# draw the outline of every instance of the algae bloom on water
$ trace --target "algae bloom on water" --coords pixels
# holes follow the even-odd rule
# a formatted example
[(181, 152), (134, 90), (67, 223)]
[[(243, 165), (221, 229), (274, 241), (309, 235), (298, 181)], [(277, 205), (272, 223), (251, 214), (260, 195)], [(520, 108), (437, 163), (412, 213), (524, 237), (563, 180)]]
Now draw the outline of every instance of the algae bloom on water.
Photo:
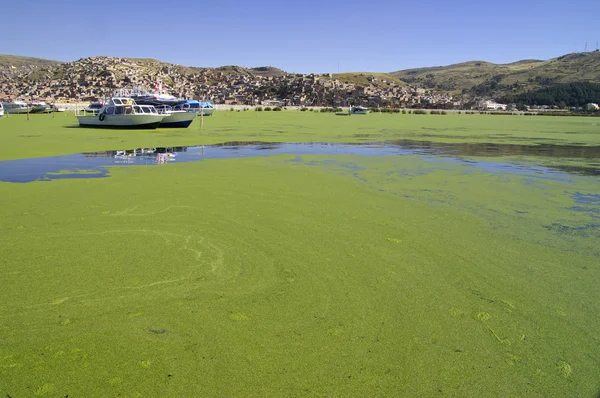
[(2, 222), (0, 269), (1, 328), (0, 393), (9, 396), (434, 396), (593, 396), (598, 390), (600, 350), (596, 335), (600, 321), (598, 197), (600, 189), (597, 177), (485, 166), (489, 160), (463, 161), (431, 156), (280, 155), (162, 165), (155, 167), (110, 167), (107, 178), (70, 178), (19, 184), (0, 182)]

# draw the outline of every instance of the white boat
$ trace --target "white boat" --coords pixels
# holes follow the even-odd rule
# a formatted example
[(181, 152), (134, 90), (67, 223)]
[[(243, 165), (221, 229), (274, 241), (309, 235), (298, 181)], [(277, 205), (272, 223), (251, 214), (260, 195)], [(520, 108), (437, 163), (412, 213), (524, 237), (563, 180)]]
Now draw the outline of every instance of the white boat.
[(96, 114), (97, 114), (103, 106), (103, 103), (99, 102), (93, 102), (95, 103), (90, 103), (86, 109), (84, 111)]
[(131, 89), (125, 89), (117, 90), (117, 92), (128, 93), (124, 96), (130, 97), (136, 100), (136, 102), (143, 104), (162, 105), (168, 105), (173, 107), (180, 106), (185, 106), (185, 111), (205, 116), (211, 116), (215, 110), (214, 105), (209, 101), (190, 100), (180, 99), (168, 93), (160, 80), (155, 83), (155, 89), (151, 92), (139, 87), (135, 87)]
[(42, 113), (49, 112), (51, 111), (51, 107), (44, 102), (32, 102), (31, 106), (30, 113)]
[(156, 106), (158, 113), (165, 116), (161, 122), (158, 128), (186, 128), (192, 123), (196, 116), (196, 114), (192, 112), (187, 111), (185, 107), (177, 105), (178, 106), (173, 107), (166, 105)]
[(166, 91), (162, 90), (162, 84), (159, 91), (157, 82), (157, 88), (155, 92), (151, 93), (139, 87), (135, 87), (132, 89), (119, 89), (112, 95), (122, 98), (131, 98), (139, 105), (150, 105), (155, 107), (159, 113), (165, 116), (158, 128), (187, 128), (193, 121), (196, 115), (190, 108), (190, 105), (184, 100), (177, 99), (176, 97), (169, 95)]
[(159, 114), (154, 106), (150, 105), (138, 105), (132, 98), (112, 98), (109, 102), (104, 105), (97, 114), (87, 115), (85, 111), (81, 114), (76, 115), (81, 127), (109, 128), (114, 129), (154, 129), (158, 127), (165, 116), (164, 114)]
[(349, 110), (349, 114), (354, 114), (365, 115), (369, 113), (370, 111), (368, 108), (360, 106), (351, 106)]
[(213, 104), (209, 101), (188, 100), (188, 104), (190, 105), (190, 111), (193, 112), (197, 113), (199, 115), (207, 116), (211, 116), (215, 110), (216, 109)]
[(8, 114), (23, 114), (28, 113), (30, 109), (26, 102), (20, 101), (15, 101), (13, 102), (4, 104), (5, 113)]
[(0, 117), (3, 117), (4, 115), (4, 108), (2, 103), (0, 101)]

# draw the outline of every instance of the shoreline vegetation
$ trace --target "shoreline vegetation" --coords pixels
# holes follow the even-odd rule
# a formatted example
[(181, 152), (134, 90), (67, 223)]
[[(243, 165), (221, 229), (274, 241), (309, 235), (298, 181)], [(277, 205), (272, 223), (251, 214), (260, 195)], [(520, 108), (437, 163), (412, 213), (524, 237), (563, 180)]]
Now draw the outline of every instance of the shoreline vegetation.
[[(436, 114), (446, 114), (450, 113), (465, 114), (511, 115), (523, 115), (530, 116), (534, 115), (545, 116), (578, 116), (587, 117), (591, 116), (600, 117), (600, 111), (591, 111), (560, 109), (539, 109), (535, 108), (528, 110), (516, 110), (505, 111), (462, 109), (449, 109), (430, 107), (369, 107), (370, 112), (375, 113), (393, 113)], [(347, 112), (350, 107), (312, 106), (277, 106), (214, 104), (215, 109), (219, 111), (297, 111), (322, 112)], [(81, 111), (89, 106), (92, 102), (54, 102), (49, 105), (66, 109), (68, 111)]]

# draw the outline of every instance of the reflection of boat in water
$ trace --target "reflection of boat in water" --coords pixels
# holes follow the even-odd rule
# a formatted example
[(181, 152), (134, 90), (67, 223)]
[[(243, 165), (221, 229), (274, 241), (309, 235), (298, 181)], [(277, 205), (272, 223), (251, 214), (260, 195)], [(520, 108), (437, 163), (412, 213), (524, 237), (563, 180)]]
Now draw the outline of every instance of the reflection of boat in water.
[(107, 157), (115, 159), (115, 164), (164, 164), (175, 161), (178, 152), (185, 152), (188, 147), (158, 147), (156, 148), (139, 148), (127, 150), (117, 150), (98, 152), (85, 153), (85, 157)]
[(352, 114), (365, 115), (369, 113), (369, 109), (365, 107), (359, 106), (351, 106), (349, 110), (349, 114)]
[(97, 115), (86, 115), (84, 111), (84, 115), (76, 115), (81, 127), (90, 127), (120, 129), (156, 129), (165, 116), (158, 113), (154, 106), (150, 105), (138, 105), (132, 98), (112, 98), (108, 103), (101, 108)]
[(115, 154), (110, 156), (115, 159), (115, 163), (120, 164), (136, 164), (134, 163), (143, 164), (165, 164), (176, 160), (176, 153), (172, 152), (156, 152), (156, 151), (149, 153), (136, 153), (137, 149), (132, 151), (115, 151), (114, 150)]

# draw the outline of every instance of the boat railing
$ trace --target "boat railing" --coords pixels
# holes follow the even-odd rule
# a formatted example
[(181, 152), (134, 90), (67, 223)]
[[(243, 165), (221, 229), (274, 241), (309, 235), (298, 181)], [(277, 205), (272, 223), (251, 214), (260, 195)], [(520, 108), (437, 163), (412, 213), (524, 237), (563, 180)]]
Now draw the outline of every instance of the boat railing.
[(75, 112), (75, 116), (93, 116), (97, 115), (100, 110), (99, 108), (96, 112), (96, 110), (91, 110), (87, 107), (85, 107), (79, 104), (76, 104)]
[(191, 109), (189, 104), (185, 103), (180, 103), (182, 104), (178, 104), (172, 107), (174, 111), (179, 111), (183, 110), (184, 111), (189, 112), (190, 110)]
[[(76, 106), (75, 112), (75, 116), (98, 116), (102, 113), (112, 116), (112, 115), (143, 114), (165, 114), (169, 112), (165, 109), (160, 112), (153, 105), (136, 105), (132, 99), (132, 103), (112, 103), (99, 109), (90, 110), (89, 108)], [(110, 113), (106, 113), (107, 109), (114, 109)]]
[(77, 104), (76, 105), (75, 112), (75, 116), (94, 116), (98, 115), (102, 108), (103, 107), (99, 108), (90, 109), (89, 106), (84, 106)]
[(156, 108), (156, 109), (159, 114), (169, 114), (171, 113), (173, 109), (171, 106), (167, 105), (158, 105), (154, 107)]

